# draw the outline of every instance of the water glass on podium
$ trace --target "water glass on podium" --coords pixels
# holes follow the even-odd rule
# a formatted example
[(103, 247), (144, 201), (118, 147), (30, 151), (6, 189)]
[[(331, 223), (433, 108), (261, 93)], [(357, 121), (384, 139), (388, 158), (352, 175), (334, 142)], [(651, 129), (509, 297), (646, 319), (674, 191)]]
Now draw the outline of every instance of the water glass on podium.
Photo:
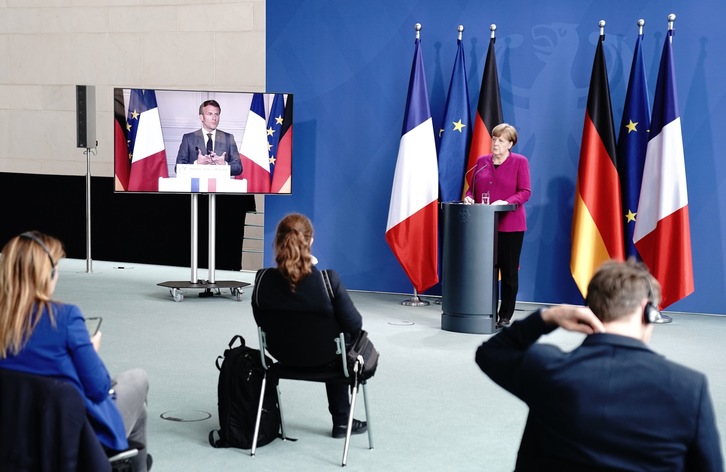
[(482, 195), (481, 203), (487, 205), (491, 204), (490, 203), (490, 196), (489, 192), (483, 192)]

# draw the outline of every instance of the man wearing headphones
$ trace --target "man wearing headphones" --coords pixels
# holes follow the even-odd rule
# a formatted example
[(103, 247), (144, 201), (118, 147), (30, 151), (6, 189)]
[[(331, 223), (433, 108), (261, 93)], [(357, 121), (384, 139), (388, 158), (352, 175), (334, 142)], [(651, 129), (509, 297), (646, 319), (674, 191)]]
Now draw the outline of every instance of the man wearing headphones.
[[(562, 305), (541, 309), (492, 337), (478, 348), (475, 361), (492, 380), (525, 402), (530, 409), (517, 458), (516, 471), (553, 470), (561, 471), (640, 470), (675, 470), (724, 471), (721, 446), (710, 395), (705, 375), (670, 361), (650, 350), (645, 344), (650, 338), (660, 299), (660, 285), (644, 266), (631, 260), (626, 262), (611, 261), (602, 265), (590, 282), (586, 299), (587, 307)], [(537, 342), (538, 338), (559, 328), (587, 334), (582, 344), (571, 352), (564, 352), (557, 347)]]

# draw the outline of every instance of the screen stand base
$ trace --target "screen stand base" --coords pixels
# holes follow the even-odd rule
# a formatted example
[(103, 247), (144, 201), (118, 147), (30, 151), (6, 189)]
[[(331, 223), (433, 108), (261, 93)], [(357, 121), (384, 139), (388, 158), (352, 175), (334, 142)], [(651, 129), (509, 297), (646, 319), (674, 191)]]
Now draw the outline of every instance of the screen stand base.
[(208, 298), (217, 295), (221, 295), (221, 289), (229, 289), (231, 294), (237, 301), (241, 301), (243, 293), (242, 288), (251, 285), (250, 283), (235, 281), (215, 281), (215, 272), (216, 204), (214, 194), (209, 194), (209, 220), (208, 224), (209, 238), (208, 258), (209, 270), (209, 280), (202, 280), (197, 278), (198, 260), (198, 194), (194, 192), (191, 196), (191, 276), (190, 281), (170, 281), (158, 283), (157, 285), (170, 288), (170, 293), (175, 302), (180, 302), (185, 298), (182, 288), (193, 289), (203, 289), (199, 294), (199, 298)]

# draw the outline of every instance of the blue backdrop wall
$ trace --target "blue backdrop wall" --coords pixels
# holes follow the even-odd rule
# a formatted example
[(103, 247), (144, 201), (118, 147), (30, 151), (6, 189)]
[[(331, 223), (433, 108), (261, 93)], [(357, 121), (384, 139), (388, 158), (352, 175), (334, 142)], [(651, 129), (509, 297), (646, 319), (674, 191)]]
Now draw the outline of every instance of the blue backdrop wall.
[[(514, 150), (530, 158), (533, 196), (527, 205), (528, 223), (521, 263), (519, 301), (582, 303), (582, 299), (570, 275), (571, 214), (587, 94), (600, 19), (607, 20), (605, 43), (615, 125), (619, 126), (639, 17), (646, 20), (644, 50), (651, 102), (669, 13), (676, 13), (674, 52), (686, 160), (696, 293), (670, 306), (669, 310), (726, 314), (726, 291), (724, 274), (726, 185), (725, 159), (726, 130), (726, 57), (721, 49), (726, 4), (718, 0), (705, 0), (694, 5), (670, 0), (601, 2), (580, 0), (537, 2), (517, 0), (506, 2), (411, 0), (354, 2), (334, 0), (276, 0), (267, 4), (267, 90), (295, 93), (293, 196), (265, 197), (266, 246), (270, 248), (276, 222), (287, 212), (298, 211), (312, 217), (316, 230), (314, 251), (322, 266), (338, 269), (349, 289), (411, 293), (413, 288), (385, 241), (384, 236), (414, 46), (414, 23), (422, 23), (422, 47), (435, 130), (441, 121), (456, 48), (457, 25), (463, 24), (471, 108), (474, 115), (489, 38), (489, 24), (497, 24), (497, 55), (504, 119), (517, 127), (521, 136)], [(265, 262), (273, 264), (271, 253)], [(441, 293), (438, 286), (429, 293)]]

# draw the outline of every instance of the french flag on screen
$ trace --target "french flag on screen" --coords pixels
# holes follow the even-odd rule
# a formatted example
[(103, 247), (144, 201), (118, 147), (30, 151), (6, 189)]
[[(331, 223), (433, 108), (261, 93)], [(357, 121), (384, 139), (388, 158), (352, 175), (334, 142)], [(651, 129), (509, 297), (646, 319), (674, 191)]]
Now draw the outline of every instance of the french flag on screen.
[(131, 191), (158, 192), (158, 178), (168, 178), (168, 171), (165, 148), (156, 98), (154, 90), (132, 89), (130, 93), (127, 122), (130, 129), (128, 136), (131, 159), (128, 188)]
[(239, 177), (247, 180), (248, 193), (268, 193), (270, 189), (270, 175), (267, 131), (263, 95), (259, 93), (254, 93), (246, 123), (241, 145), (239, 149), (243, 170)]

